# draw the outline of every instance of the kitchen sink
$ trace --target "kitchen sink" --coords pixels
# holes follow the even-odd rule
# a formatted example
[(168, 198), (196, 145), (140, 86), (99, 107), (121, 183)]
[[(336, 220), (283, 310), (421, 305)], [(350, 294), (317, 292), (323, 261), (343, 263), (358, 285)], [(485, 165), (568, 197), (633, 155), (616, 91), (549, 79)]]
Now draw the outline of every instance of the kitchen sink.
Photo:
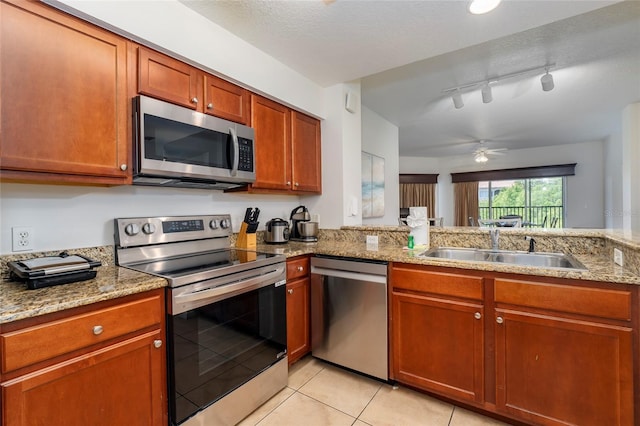
[(468, 248), (454, 248), (441, 247), (434, 248), (419, 254), (418, 257), (437, 258), (463, 261), (478, 262), (503, 263), (521, 266), (527, 266), (556, 269), (569, 269), (579, 271), (587, 271), (586, 267), (571, 255), (560, 253), (551, 253), (535, 252), (531, 253), (519, 251), (493, 250)]

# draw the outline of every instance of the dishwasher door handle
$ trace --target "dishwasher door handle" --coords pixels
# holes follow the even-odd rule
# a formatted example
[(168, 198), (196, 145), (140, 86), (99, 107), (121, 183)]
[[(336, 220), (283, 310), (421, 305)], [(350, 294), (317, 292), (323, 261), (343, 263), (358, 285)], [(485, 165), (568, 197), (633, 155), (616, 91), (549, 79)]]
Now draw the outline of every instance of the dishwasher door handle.
[(313, 266), (311, 268), (311, 274), (349, 279), (385, 284), (387, 283), (387, 277), (383, 275), (377, 275), (358, 272), (352, 272), (340, 270), (324, 268)]

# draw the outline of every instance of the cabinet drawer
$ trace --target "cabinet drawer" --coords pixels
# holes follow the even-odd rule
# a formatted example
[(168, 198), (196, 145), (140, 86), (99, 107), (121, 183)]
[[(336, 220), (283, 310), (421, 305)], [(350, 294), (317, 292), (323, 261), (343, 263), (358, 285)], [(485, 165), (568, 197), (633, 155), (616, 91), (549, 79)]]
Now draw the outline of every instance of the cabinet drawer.
[(581, 287), (557, 284), (552, 284), (515, 280), (495, 279), (495, 302), (500, 303), (505, 303), (517, 305), (583, 315), (629, 321), (631, 317), (631, 292), (627, 291)]
[(292, 280), (298, 278), (307, 276), (309, 273), (309, 257), (305, 255), (305, 257), (293, 259), (287, 261), (287, 280)]
[(421, 270), (410, 266), (403, 267), (394, 266), (392, 270), (392, 285), (394, 290), (401, 289), (450, 296), (479, 300), (483, 300), (483, 278), (478, 276), (474, 276), (451, 273), (438, 272)]
[(145, 298), (125, 303), (82, 314), (72, 316), (0, 335), (0, 343), (4, 356), (2, 360), (2, 372), (4, 373), (43, 361), (153, 326), (160, 327), (162, 319), (162, 303), (160, 295), (156, 294)]

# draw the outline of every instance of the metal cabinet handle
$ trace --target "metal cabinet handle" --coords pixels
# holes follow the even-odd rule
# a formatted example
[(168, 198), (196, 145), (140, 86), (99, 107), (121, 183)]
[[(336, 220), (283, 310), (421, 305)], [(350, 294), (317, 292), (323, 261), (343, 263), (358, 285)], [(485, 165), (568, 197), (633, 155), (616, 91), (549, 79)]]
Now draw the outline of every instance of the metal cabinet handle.
[(102, 334), (103, 330), (103, 327), (101, 325), (97, 325), (93, 327), (93, 333), (94, 335), (98, 335)]
[(293, 289), (289, 289), (286, 291), (290, 294), (293, 294), (294, 290)]
[(297, 269), (298, 272), (301, 272), (305, 269), (301, 266), (298, 266)]
[(126, 171), (128, 167), (127, 164), (121, 164), (120, 168), (122, 171)]
[(297, 183), (296, 181), (295, 186), (298, 187), (299, 185), (298, 181)]
[(499, 317), (496, 318), (496, 322), (499, 324), (501, 324), (505, 321), (504, 320), (503, 318), (499, 316)]
[(286, 183), (287, 186), (290, 186), (291, 184), (290, 180), (289, 182), (288, 180)]
[(161, 347), (163, 343), (162, 340), (157, 339), (156, 341), (155, 339), (153, 343), (155, 348), (159, 348)]
[(197, 97), (193, 97), (191, 100), (192, 103), (196, 104), (198, 103), (198, 99)]
[(207, 108), (209, 109), (213, 109), (213, 105), (214, 104), (210, 103), (208, 105), (207, 103)]
[(474, 315), (474, 318), (479, 320), (480, 318), (481, 320), (482, 316), (480, 312), (476, 312)]

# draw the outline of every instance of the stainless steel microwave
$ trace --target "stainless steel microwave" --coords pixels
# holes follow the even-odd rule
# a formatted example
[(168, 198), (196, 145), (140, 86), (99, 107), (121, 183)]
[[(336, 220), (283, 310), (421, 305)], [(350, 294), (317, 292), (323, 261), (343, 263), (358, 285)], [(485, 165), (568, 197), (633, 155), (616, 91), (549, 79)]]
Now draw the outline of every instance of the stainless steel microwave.
[(169, 186), (214, 189), (229, 189), (255, 182), (255, 150), (254, 130), (249, 127), (144, 96), (138, 96), (133, 99), (133, 125), (134, 135), (133, 168), (133, 185)]

